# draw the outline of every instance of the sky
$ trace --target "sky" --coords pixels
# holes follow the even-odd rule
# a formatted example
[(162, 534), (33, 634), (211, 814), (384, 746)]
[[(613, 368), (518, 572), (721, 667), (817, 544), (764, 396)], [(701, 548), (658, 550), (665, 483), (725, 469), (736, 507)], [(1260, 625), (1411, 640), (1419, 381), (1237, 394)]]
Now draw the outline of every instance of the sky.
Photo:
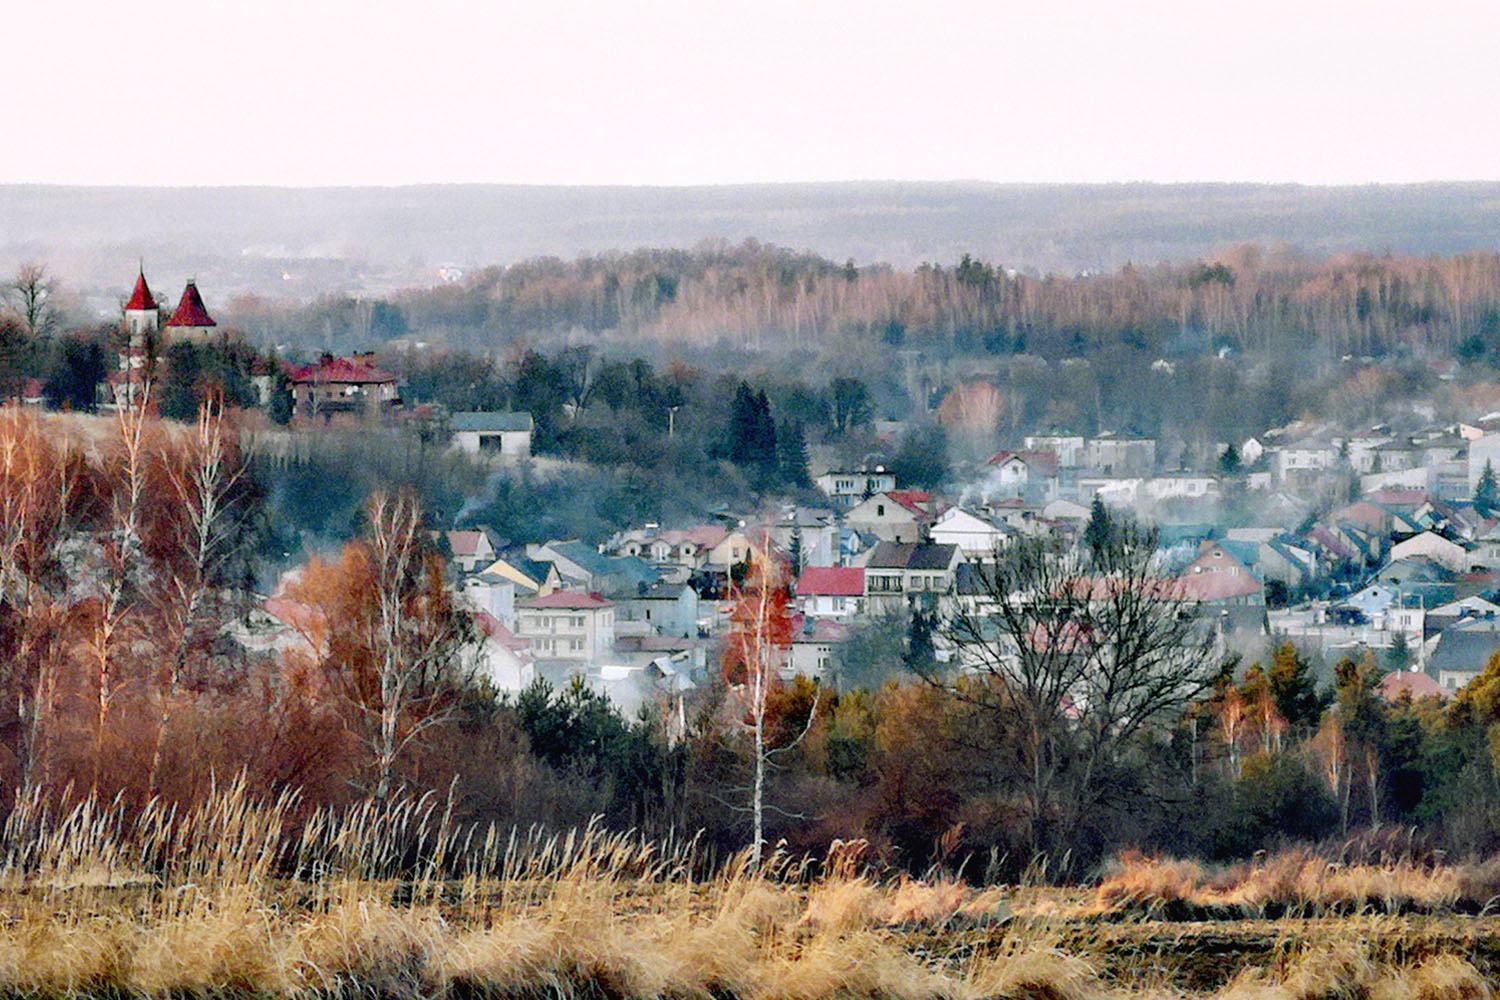
[(931, 3), (833, 0), (677, 0), (492, 2), (348, 0), (131, 0), (103, 5), (57, 0), (8, 9), (5, 73), (9, 90), (0, 183), (199, 185), (380, 185), (466, 182), (663, 185), (856, 180), (977, 180), (1003, 182), (1251, 181), (1323, 184), (1500, 179), (1500, 0), (1258, 0), (1252, 3), (1173, 0), (937, 0)]

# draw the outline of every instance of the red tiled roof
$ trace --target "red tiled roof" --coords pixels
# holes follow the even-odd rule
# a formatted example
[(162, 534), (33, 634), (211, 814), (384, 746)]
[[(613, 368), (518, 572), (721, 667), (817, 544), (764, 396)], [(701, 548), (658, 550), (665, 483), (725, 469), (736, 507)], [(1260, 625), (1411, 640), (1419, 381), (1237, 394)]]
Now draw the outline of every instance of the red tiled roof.
[(293, 370), (290, 377), (293, 383), (348, 383), (353, 384), (384, 383), (396, 381), (396, 376), (361, 362), (345, 358), (321, 360), (318, 364), (301, 367)]
[(210, 327), (217, 325), (209, 315), (194, 282), (190, 279), (185, 288), (179, 304), (165, 326), (170, 327)]
[(886, 494), (903, 507), (919, 515), (924, 515), (928, 513), (926, 507), (931, 501), (931, 494), (925, 491), (909, 490), (890, 491)]
[(1043, 478), (1056, 478), (1059, 473), (1059, 459), (1055, 451), (1024, 450), (1011, 452), (1003, 449), (990, 458), (988, 465), (1000, 465), (1013, 458), (1020, 460), (1033, 472)]
[(29, 378), (24, 381), (22, 385), (21, 397), (24, 399), (31, 399), (38, 398), (44, 395), (44, 384), (40, 379), (34, 378)]
[(142, 271), (139, 275), (131, 297), (125, 306), (126, 311), (143, 311), (154, 310), (158, 308), (156, 301), (152, 295)]
[(1389, 701), (1397, 701), (1402, 694), (1409, 694), (1412, 700), (1428, 697), (1437, 697), (1444, 700), (1449, 696), (1437, 682), (1424, 673), (1409, 671), (1398, 671), (1390, 674), (1382, 680), (1379, 690), (1382, 697)]
[(1204, 572), (1191, 574), (1180, 579), (1185, 600), (1207, 603), (1248, 596), (1263, 592), (1264, 586), (1250, 573), (1233, 574), (1224, 572)]
[(799, 614), (791, 617), (790, 643), (794, 644), (801, 643), (842, 643), (848, 636), (850, 629), (847, 625), (822, 619), (813, 619), (811, 631), (807, 627), (807, 619)]
[(480, 612), (475, 615), (475, 620), (485, 635), (494, 640), (502, 646), (514, 652), (523, 652), (529, 649), (530, 641), (516, 635), (508, 629), (495, 617), (485, 612)]
[(477, 556), (481, 542), (485, 537), (483, 532), (478, 530), (452, 530), (447, 533), (448, 542), (453, 555), (457, 557)]
[(520, 606), (529, 608), (595, 609), (613, 606), (611, 602), (597, 595), (563, 591), (556, 591), (544, 597), (537, 597), (518, 602)]
[(862, 596), (864, 592), (864, 570), (860, 568), (836, 567), (807, 567), (796, 584), (796, 593), (801, 596)]

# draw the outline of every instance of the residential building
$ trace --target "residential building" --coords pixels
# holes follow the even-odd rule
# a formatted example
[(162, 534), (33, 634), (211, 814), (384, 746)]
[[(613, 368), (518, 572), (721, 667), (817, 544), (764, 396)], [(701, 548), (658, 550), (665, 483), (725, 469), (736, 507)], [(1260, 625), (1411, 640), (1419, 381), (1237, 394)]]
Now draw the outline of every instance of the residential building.
[(795, 602), (805, 616), (812, 618), (845, 619), (859, 615), (863, 611), (865, 588), (865, 569), (856, 567), (809, 567), (804, 569), (795, 586)]
[(496, 617), (484, 611), (475, 615), (481, 638), (476, 657), (476, 672), (500, 694), (520, 694), (537, 679), (535, 658), (531, 654), (529, 641), (515, 634)]
[(610, 655), (615, 639), (616, 604), (597, 595), (564, 591), (556, 591), (544, 597), (529, 598), (517, 602), (515, 634), (530, 642), (530, 649), (538, 661), (551, 661), (555, 672), (567, 676), (581, 674), (588, 666), (601, 663)]
[(1086, 463), (1088, 467), (1109, 476), (1147, 476), (1153, 471), (1156, 463), (1157, 442), (1153, 439), (1122, 433), (1104, 432), (1089, 440), (1086, 449)]
[(852, 507), (845, 516), (846, 527), (864, 534), (872, 534), (885, 541), (911, 543), (919, 541), (932, 518), (930, 494), (918, 491), (889, 491), (876, 494)]
[(373, 367), (371, 357), (337, 358), (325, 353), (317, 363), (294, 369), (290, 372), (295, 419), (306, 421), (322, 418), (326, 421), (337, 415), (349, 415), (364, 419), (375, 419), (399, 407), (401, 403), (396, 376)]
[(799, 675), (823, 682), (830, 680), (834, 667), (834, 649), (848, 638), (849, 626), (834, 620), (794, 616), (792, 622), (792, 637), (789, 651), (781, 671), (783, 678), (789, 680)]
[(1389, 553), (1390, 561), (1396, 562), (1416, 556), (1425, 556), (1454, 573), (1465, 572), (1471, 568), (1472, 559), (1466, 547), (1431, 531), (1425, 531), (1391, 546)]
[(1083, 436), (1064, 432), (1053, 432), (1044, 434), (1028, 435), (1023, 438), (1023, 446), (1026, 450), (1036, 452), (1050, 452), (1056, 456), (1059, 467), (1073, 469), (1083, 467), (1088, 461), (1087, 443)]
[(463, 573), (471, 573), (493, 562), (497, 556), (497, 550), (491, 537), (486, 529), (472, 529), (468, 530), (453, 530), (442, 533), (448, 545), (454, 565)]
[(619, 602), (619, 620), (643, 623), (650, 628), (649, 634), (677, 637), (690, 637), (699, 635), (699, 597), (691, 587), (683, 583), (668, 583), (662, 582), (641, 589), (636, 595), (623, 597)]
[(935, 604), (938, 599), (951, 591), (957, 569), (963, 558), (957, 545), (932, 543), (902, 543), (883, 541), (860, 558), (865, 574), (866, 608), (873, 613), (899, 610), (911, 603)]
[(815, 478), (815, 485), (839, 507), (846, 508), (854, 506), (866, 498), (878, 493), (888, 492), (895, 489), (897, 484), (893, 474), (878, 466), (873, 470), (830, 470)]
[(983, 516), (958, 507), (950, 507), (937, 517), (929, 531), (932, 542), (956, 545), (966, 559), (993, 559), (997, 551), (1007, 543), (1012, 531)]

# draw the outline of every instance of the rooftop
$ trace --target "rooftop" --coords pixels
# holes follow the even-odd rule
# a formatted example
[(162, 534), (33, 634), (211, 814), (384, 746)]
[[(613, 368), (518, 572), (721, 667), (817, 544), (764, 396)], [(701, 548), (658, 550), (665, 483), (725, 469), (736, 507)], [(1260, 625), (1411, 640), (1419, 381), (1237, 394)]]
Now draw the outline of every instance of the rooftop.
[(533, 430), (533, 421), (530, 412), (464, 412), (454, 413), (451, 418), (451, 429), (456, 432), (521, 432)]
[[(194, 281), (190, 279), (187, 283), (179, 303), (166, 325), (167, 327), (188, 328), (212, 327), (217, 325), (208, 313)], [(139, 286), (144, 286), (144, 280), (142, 276)]]

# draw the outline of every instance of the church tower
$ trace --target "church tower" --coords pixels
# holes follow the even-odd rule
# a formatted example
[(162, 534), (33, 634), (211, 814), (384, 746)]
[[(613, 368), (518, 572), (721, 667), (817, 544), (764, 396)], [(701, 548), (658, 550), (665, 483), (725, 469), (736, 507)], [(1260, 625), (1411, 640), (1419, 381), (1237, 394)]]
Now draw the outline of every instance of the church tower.
[(177, 307), (166, 324), (165, 331), (170, 338), (183, 338), (203, 342), (210, 338), (216, 323), (209, 315), (194, 280), (189, 279)]
[(142, 269), (139, 274), (132, 295), (124, 307), (124, 330), (133, 344), (159, 329), (160, 317), (158, 305), (149, 288)]

